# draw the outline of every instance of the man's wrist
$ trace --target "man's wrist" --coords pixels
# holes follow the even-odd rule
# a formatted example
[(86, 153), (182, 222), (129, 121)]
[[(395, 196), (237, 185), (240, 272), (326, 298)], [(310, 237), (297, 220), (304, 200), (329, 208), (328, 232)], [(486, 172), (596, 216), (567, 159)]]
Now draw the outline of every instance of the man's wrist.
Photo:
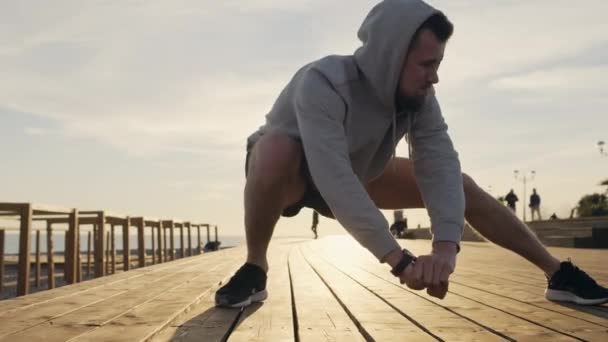
[(432, 252), (435, 253), (445, 254), (448, 253), (453, 254), (457, 254), (459, 250), (459, 246), (456, 242), (450, 241), (435, 241), (432, 245)]
[(398, 248), (394, 249), (385, 256), (384, 261), (384, 262), (389, 264), (391, 268), (393, 268), (401, 261), (403, 254), (402, 250)]

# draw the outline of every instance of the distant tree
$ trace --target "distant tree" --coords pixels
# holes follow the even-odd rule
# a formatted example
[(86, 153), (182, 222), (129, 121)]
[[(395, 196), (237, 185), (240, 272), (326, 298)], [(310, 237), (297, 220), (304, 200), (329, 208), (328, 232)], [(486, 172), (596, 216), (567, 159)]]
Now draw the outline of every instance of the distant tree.
[(577, 209), (578, 215), (580, 217), (601, 216), (608, 215), (608, 202), (606, 194), (602, 194), (594, 193), (595, 194), (586, 195), (582, 197), (579, 201)]
[(608, 179), (606, 179), (599, 184), (602, 186), (607, 186), (605, 193), (606, 194), (608, 194)]

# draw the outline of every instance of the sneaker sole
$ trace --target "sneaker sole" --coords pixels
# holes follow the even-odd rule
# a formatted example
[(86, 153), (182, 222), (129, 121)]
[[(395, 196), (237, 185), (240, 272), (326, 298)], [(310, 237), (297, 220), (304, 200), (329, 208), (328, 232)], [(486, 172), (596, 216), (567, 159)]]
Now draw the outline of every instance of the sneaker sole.
[(256, 293), (250, 296), (246, 299), (243, 301), (236, 303), (231, 304), (225, 303), (218, 303), (216, 300), (216, 305), (218, 306), (230, 308), (240, 308), (248, 306), (255, 302), (265, 301), (264, 300), (268, 298), (268, 294), (267, 290), (263, 290), (261, 291)]
[(571, 302), (582, 305), (597, 305), (605, 303), (608, 303), (608, 298), (590, 299), (585, 299), (578, 296), (570, 292), (557, 290), (547, 289), (545, 292), (545, 298), (551, 301), (556, 301)]

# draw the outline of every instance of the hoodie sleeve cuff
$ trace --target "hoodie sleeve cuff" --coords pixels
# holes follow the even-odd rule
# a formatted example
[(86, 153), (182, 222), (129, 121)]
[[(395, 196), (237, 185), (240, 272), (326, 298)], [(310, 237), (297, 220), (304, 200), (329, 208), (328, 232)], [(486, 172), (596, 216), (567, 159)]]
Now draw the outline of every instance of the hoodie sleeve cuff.
[(462, 236), (463, 231), (463, 227), (461, 227), (455, 225), (443, 226), (439, 229), (433, 229), (433, 237), (432, 242), (447, 241), (454, 242), (457, 246), (459, 252), (460, 250), (460, 243)]
[(377, 236), (377, 238), (367, 244), (366, 248), (382, 263), (384, 258), (392, 251), (396, 249), (401, 249), (401, 247), (389, 231), (387, 231), (382, 233)]

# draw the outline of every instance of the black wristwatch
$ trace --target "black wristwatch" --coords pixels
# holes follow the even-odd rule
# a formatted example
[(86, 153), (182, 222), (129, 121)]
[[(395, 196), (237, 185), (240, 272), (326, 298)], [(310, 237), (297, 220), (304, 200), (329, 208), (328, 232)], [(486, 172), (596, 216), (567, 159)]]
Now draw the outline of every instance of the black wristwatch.
[(400, 275), (405, 269), (408, 265), (415, 262), (416, 258), (411, 252), (404, 248), (402, 251), (403, 255), (400, 261), (396, 266), (391, 269), (391, 273), (397, 277), (401, 276)]

